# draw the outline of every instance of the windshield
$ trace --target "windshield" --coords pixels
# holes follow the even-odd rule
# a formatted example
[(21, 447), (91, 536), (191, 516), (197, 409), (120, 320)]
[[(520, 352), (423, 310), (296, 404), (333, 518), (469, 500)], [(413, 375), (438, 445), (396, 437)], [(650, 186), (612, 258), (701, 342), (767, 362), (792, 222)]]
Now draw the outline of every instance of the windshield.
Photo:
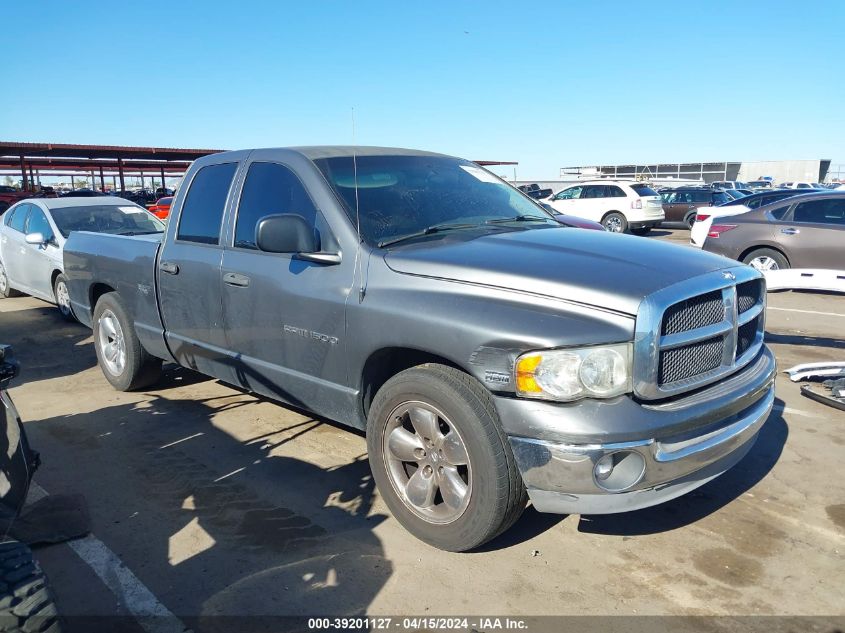
[(164, 231), (164, 224), (147, 211), (138, 206), (122, 205), (86, 205), (51, 209), (51, 214), (59, 230), (66, 239), (72, 231), (85, 231), (123, 235), (134, 235), (154, 233), (160, 233)]
[(738, 191), (734, 189), (725, 189), (724, 192), (725, 193), (729, 196), (734, 199), (736, 199), (744, 197), (743, 194)]
[(491, 230), (505, 228), (531, 228), (551, 225), (560, 226), (552, 217), (523, 193), (471, 162), (448, 157), (394, 155), (390, 156), (358, 156), (354, 166), (352, 156), (319, 159), (313, 160), (342, 202), (352, 223), (356, 224), (356, 165), (357, 169), (357, 203), (360, 215), (360, 228), (363, 239), (370, 245), (383, 245), (401, 238), (444, 231), (486, 227)]

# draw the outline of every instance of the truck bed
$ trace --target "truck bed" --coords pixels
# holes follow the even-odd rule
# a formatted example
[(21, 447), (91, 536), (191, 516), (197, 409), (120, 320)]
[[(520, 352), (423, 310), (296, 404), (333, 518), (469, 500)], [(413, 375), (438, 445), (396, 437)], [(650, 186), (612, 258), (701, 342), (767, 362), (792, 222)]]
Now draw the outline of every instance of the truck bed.
[(97, 299), (106, 292), (118, 291), (126, 306), (128, 314), (134, 318), (135, 329), (142, 344), (151, 355), (169, 359), (169, 353), (164, 342), (163, 329), (156, 298), (156, 262), (163, 235), (122, 236), (87, 232), (72, 232), (64, 247), (64, 272), (68, 280), (68, 287), (74, 314), (79, 321), (89, 327), (93, 327), (93, 312)]

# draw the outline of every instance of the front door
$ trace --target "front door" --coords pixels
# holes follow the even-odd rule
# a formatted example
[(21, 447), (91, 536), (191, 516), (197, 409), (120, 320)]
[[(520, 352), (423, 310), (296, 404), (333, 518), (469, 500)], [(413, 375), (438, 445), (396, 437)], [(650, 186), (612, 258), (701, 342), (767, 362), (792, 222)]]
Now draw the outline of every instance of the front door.
[(339, 247), (329, 226), (295, 173), (279, 162), (253, 160), (249, 165), (238, 206), (231, 243), (224, 251), (221, 275), (223, 286), (223, 310), (228, 348), (237, 354), (241, 383), (245, 388), (334, 419), (347, 419), (354, 392), (347, 385), (345, 305), (353, 283), (355, 253), (344, 254), (340, 264), (330, 265), (303, 261), (292, 254), (267, 253), (258, 250), (256, 231), (259, 220), (268, 215), (295, 214), (304, 218), (316, 233), (322, 252), (339, 252)]
[(158, 263), (158, 288), (162, 316), (169, 348), (180, 364), (229, 382), (236, 382), (232, 358), (226, 353), (226, 340), (224, 331), (220, 273), (223, 251), (220, 241), (222, 220), (238, 165), (229, 158), (229, 162), (207, 165), (195, 172), (178, 210), (171, 218)]
[(40, 233), (45, 241), (39, 244), (24, 243), (25, 251), (24, 258), (25, 282), (31, 290), (32, 294), (51, 301), (53, 300), (52, 273), (61, 258), (61, 253), (52, 228), (44, 212), (37, 205), (32, 205), (25, 231), (26, 234)]

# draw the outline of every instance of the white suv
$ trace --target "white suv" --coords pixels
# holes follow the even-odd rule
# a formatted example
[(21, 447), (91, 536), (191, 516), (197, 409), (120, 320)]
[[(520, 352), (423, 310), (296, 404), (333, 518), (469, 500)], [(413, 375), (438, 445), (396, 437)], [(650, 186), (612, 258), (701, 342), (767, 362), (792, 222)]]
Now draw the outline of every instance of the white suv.
[(580, 183), (569, 187), (548, 198), (544, 201), (561, 213), (577, 216), (600, 222), (609, 232), (628, 232), (643, 236), (665, 219), (661, 197), (646, 183), (631, 181), (599, 180)]

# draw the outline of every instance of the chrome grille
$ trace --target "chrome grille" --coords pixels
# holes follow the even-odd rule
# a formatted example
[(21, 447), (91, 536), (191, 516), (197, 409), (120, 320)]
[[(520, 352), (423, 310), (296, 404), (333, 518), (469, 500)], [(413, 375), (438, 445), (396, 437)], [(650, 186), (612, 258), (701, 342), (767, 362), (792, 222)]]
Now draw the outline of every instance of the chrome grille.
[(674, 334), (691, 330), (700, 327), (717, 323), (724, 319), (724, 307), (721, 290), (718, 290), (691, 298), (671, 306), (664, 314), (661, 331), (661, 335)]
[(747, 364), (759, 351), (763, 343), (765, 296), (765, 283), (760, 274), (748, 266), (704, 275), (658, 292), (644, 300), (637, 318), (635, 345), (634, 376), (635, 394), (646, 399), (659, 399), (709, 384)]
[(714, 370), (720, 366), (724, 352), (724, 338), (718, 337), (685, 346), (663, 351), (660, 356), (660, 362), (658, 380), (660, 384), (672, 383), (687, 379)]

